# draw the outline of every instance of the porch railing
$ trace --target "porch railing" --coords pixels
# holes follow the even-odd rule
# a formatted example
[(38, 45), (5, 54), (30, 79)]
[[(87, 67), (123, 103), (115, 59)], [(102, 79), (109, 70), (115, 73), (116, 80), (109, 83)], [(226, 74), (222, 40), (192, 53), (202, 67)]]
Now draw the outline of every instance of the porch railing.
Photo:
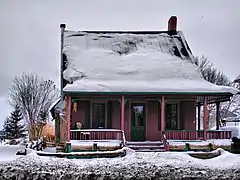
[[(190, 140), (203, 139), (204, 130), (197, 131), (191, 130), (166, 130), (165, 132), (167, 140)], [(231, 131), (217, 130), (207, 130), (206, 133), (207, 139), (230, 139), (232, 134), (232, 132)]]
[(125, 138), (125, 135), (123, 131), (118, 129), (82, 129), (80, 130), (70, 130), (70, 140), (106, 140), (117, 140), (122, 141), (122, 142), (124, 146), (126, 142)]
[(167, 130), (165, 131), (166, 137), (169, 140), (196, 140), (197, 131), (196, 133), (196, 131), (184, 130)]
[[(231, 131), (221, 130), (207, 130), (206, 133), (207, 139), (230, 139), (232, 137), (232, 133)], [(204, 134), (203, 130), (199, 130), (201, 131), (198, 131), (198, 138), (203, 138), (203, 134)]]

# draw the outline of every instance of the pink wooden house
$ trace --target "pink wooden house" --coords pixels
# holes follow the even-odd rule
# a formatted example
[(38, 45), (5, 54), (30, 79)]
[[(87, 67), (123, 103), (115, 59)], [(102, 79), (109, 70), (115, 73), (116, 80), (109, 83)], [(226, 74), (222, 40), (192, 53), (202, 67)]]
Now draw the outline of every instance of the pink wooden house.
[[(161, 141), (164, 133), (167, 139), (190, 140), (216, 138), (231, 138), (231, 132), (217, 130), (213, 131), (207, 129), (207, 105), (211, 103), (216, 103), (217, 107), (217, 129), (219, 126), (219, 103), (226, 101), (238, 91), (232, 88), (214, 85), (204, 80), (201, 76), (196, 65), (194, 63), (194, 57), (182, 32), (177, 30), (177, 18), (174, 16), (168, 20), (168, 31), (70, 31), (65, 29), (65, 25), (61, 23), (61, 80), (62, 100), (54, 106), (56, 115), (59, 111), (57, 109), (65, 108), (64, 120), (58, 122), (57, 136), (62, 142), (69, 141), (73, 139), (106, 139), (111, 138), (120, 132), (124, 132), (127, 141)], [(200, 109), (202, 105), (204, 110), (204, 116), (202, 120), (200, 117)], [(200, 127), (200, 121), (203, 121), (203, 127)]]

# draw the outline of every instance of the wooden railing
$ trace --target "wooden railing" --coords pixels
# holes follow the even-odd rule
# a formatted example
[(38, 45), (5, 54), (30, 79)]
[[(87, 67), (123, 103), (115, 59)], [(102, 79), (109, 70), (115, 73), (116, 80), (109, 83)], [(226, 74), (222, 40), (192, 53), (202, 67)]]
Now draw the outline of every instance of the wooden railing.
[(196, 140), (197, 131), (196, 133), (196, 131), (178, 130), (167, 130), (165, 131), (166, 137), (169, 140)]
[[(221, 130), (207, 130), (206, 133), (207, 139), (230, 139), (232, 137), (232, 133), (231, 131)], [(203, 130), (199, 130), (201, 131), (198, 131), (198, 138), (203, 138), (204, 131)]]
[(118, 140), (122, 141), (123, 145), (125, 145), (126, 141), (124, 132), (122, 130), (114, 129), (82, 129), (80, 130), (70, 130), (70, 140)]
[[(197, 131), (191, 130), (166, 130), (165, 132), (167, 140), (190, 140), (203, 139), (204, 130)], [(206, 133), (207, 139), (230, 139), (232, 134), (231, 131), (215, 130), (207, 130)]]

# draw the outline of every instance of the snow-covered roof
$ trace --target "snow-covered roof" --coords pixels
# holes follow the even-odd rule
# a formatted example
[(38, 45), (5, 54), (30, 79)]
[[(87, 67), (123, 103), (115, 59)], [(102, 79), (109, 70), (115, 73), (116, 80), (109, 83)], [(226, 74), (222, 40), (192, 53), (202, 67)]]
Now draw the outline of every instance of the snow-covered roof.
[(60, 98), (58, 99), (54, 102), (50, 108), (50, 112), (53, 119), (55, 119), (56, 118), (55, 113), (62, 113), (64, 109), (66, 101), (65, 101)]
[(237, 113), (236, 115), (235, 113), (231, 111), (226, 109), (222, 109), (220, 112), (220, 117), (224, 118), (225, 117), (232, 118), (236, 118), (237, 117)]
[(76, 31), (65, 31), (64, 36), (63, 53), (67, 60), (67, 67), (63, 75), (65, 80), (69, 82), (63, 90), (68, 93), (79, 92), (83, 93), (100, 92), (114, 92), (125, 93), (129, 92), (152, 93), (175, 93), (179, 92), (190, 93), (229, 93), (234, 94), (238, 92), (236, 89), (228, 87), (218, 86), (204, 80), (200, 74), (198, 68), (193, 62), (193, 56), (182, 33), (178, 30), (177, 35), (170, 35), (166, 32), (120, 32)]

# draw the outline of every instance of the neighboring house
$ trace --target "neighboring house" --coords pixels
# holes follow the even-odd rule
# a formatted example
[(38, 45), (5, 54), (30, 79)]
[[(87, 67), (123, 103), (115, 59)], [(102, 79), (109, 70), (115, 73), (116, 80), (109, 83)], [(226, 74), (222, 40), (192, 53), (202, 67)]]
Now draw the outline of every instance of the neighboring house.
[(223, 109), (220, 113), (221, 120), (222, 126), (239, 126), (239, 122), (240, 120), (238, 115), (230, 111)]
[[(194, 63), (194, 57), (182, 32), (177, 30), (177, 18), (173, 16), (169, 19), (167, 31), (71, 31), (65, 30), (65, 24), (61, 25), (62, 36), (61, 63), (61, 73), (62, 101), (55, 105), (55, 115), (61, 113), (59, 127), (59, 137), (61, 142), (70, 141), (77, 131), (73, 131), (79, 126), (88, 129), (121, 129), (125, 134), (127, 141), (155, 141), (162, 140), (162, 134), (165, 133), (167, 139), (186, 139), (229, 138), (225, 132), (217, 131), (214, 134), (206, 129), (207, 113), (207, 103), (215, 103), (219, 105), (220, 102), (228, 101), (232, 95), (238, 93), (236, 89), (229, 87), (215, 85), (203, 79), (197, 67)], [(196, 108), (197, 104), (199, 108), (204, 105), (203, 131), (196, 131), (196, 123), (200, 123), (200, 114), (196, 117)], [(219, 122), (219, 113), (217, 113), (217, 118)]]
[[(240, 119), (238, 115), (228, 110), (224, 109), (223, 108), (220, 112), (220, 116), (221, 128), (219, 128), (223, 130), (223, 127), (231, 127), (238, 126), (240, 125), (239, 121), (240, 123)], [(216, 125), (214, 122), (211, 127), (210, 128), (210, 129), (214, 130), (216, 129)], [(212, 115), (214, 115), (213, 113)]]
[(226, 126), (220, 127), (220, 130), (231, 131), (232, 133), (232, 137), (240, 137), (240, 126), (234, 126), (228, 125)]
[(237, 118), (237, 115), (234, 113), (228, 110), (224, 109), (223, 108), (220, 112), (220, 117), (223, 119), (224, 118), (228, 119)]

